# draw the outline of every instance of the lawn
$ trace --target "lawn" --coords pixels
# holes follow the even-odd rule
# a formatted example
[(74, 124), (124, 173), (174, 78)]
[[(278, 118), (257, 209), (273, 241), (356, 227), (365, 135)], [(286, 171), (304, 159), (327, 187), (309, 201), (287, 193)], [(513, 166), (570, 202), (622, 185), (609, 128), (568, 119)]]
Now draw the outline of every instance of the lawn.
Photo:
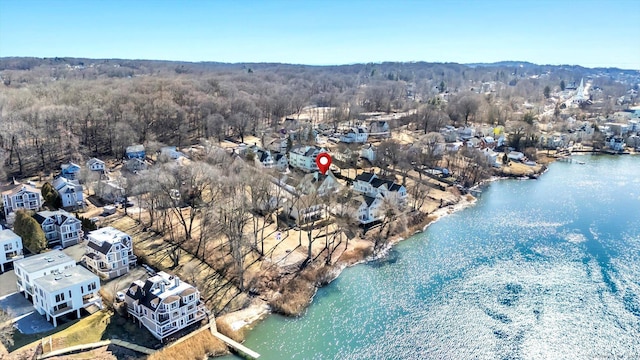
[(16, 332), (14, 335), (14, 346), (8, 349), (12, 351), (25, 346), (30, 347), (36, 346), (44, 338), (47, 344), (44, 347), (45, 352), (52, 351), (49, 347), (49, 337), (51, 337), (51, 342), (54, 350), (60, 349), (72, 346), (91, 343), (109, 339), (118, 339), (137, 344), (141, 346), (152, 348), (156, 347), (160, 343), (144, 328), (141, 329), (131, 321), (119, 315), (106, 310), (102, 310), (92, 315), (81, 318), (62, 325), (53, 330), (43, 333), (27, 335)]

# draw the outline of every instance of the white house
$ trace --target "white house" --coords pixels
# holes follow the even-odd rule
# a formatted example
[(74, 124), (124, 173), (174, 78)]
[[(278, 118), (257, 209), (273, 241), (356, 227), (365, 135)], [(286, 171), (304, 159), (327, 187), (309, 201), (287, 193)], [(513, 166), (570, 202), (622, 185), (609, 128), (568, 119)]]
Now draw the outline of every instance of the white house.
[(319, 170), (316, 163), (316, 157), (321, 153), (327, 151), (323, 148), (321, 148), (314, 146), (296, 146), (290, 151), (289, 156), (289, 163), (292, 167), (297, 168), (303, 171), (308, 172), (314, 172)]
[(131, 266), (135, 266), (137, 259), (133, 252), (132, 243), (131, 239), (129, 235), (110, 226), (89, 232), (86, 253), (83, 258), (88, 268), (102, 278), (111, 279), (126, 274)]
[(5, 217), (19, 209), (34, 210), (38, 210), (42, 205), (43, 201), (40, 190), (30, 185), (20, 184), (11, 189), (2, 192), (3, 202)]
[(255, 147), (257, 148), (254, 148), (255, 157), (255, 161), (261, 165), (266, 168), (272, 168), (275, 166), (275, 162), (269, 150), (265, 150)]
[(486, 158), (489, 164), (490, 165), (494, 167), (498, 167), (500, 166), (498, 162), (498, 153), (489, 148), (485, 148), (479, 151), (483, 152), (482, 153)]
[(108, 181), (106, 182), (99, 182), (96, 187), (96, 194), (102, 199), (107, 202), (112, 203), (116, 203), (124, 201), (125, 197), (125, 189), (113, 182)]
[(383, 215), (380, 210), (380, 207), (383, 201), (382, 195), (378, 194), (374, 197), (364, 195), (360, 195), (353, 199), (352, 204), (353, 210), (355, 211), (358, 221), (362, 224), (368, 224), (375, 221), (382, 219)]
[(606, 142), (608, 148), (609, 148), (614, 151), (620, 152), (624, 151), (626, 145), (623, 138), (620, 136), (613, 136), (609, 138), (608, 138)]
[(522, 161), (524, 158), (524, 154), (520, 152), (514, 151), (512, 151), (507, 154), (508, 159), (518, 161)]
[(39, 223), (45, 234), (47, 240), (50, 247), (58, 244), (64, 248), (78, 243), (83, 235), (81, 224), (81, 221), (71, 214), (63, 210), (58, 210), (56, 211), (42, 211), (33, 215), (33, 218)]
[(356, 177), (353, 183), (353, 189), (362, 194), (372, 197), (376, 197), (378, 194), (384, 197), (396, 197), (400, 205), (405, 203), (407, 194), (404, 186), (389, 180), (385, 180), (378, 178), (375, 174), (366, 172)]
[(286, 156), (282, 153), (277, 152), (273, 152), (272, 155), (274, 161), (274, 165), (278, 171), (279, 171), (283, 172), (287, 170), (288, 166), (288, 160)]
[(340, 136), (340, 141), (347, 143), (365, 143), (368, 138), (368, 132), (366, 128), (362, 127), (352, 127), (345, 133)]
[(160, 340), (192, 324), (199, 322), (207, 317), (207, 311), (201, 300), (199, 291), (193, 286), (181, 280), (177, 277), (164, 272), (160, 272), (144, 281), (136, 280), (131, 284), (125, 294), (125, 299), (128, 313), (135, 318), (150, 331), (153, 336)]
[(390, 128), (388, 122), (383, 120), (378, 120), (380, 121), (374, 121), (369, 124), (369, 136), (379, 136), (386, 137), (390, 135)]
[(146, 170), (148, 166), (146, 162), (142, 159), (134, 157), (130, 159), (125, 162), (124, 167), (129, 171), (133, 173), (136, 173), (143, 170)]
[(79, 184), (79, 180), (70, 180), (62, 176), (55, 179), (52, 184), (54, 188), (58, 193), (62, 201), (62, 206), (65, 208), (73, 207), (76, 208), (84, 206), (83, 193), (83, 186)]
[(33, 299), (34, 307), (41, 315), (45, 315), (48, 321), (52, 321), (56, 327), (58, 318), (67, 314), (75, 312), (76, 318), (81, 318), (81, 309), (86, 309), (91, 306), (96, 306), (101, 309), (102, 307), (102, 300), (98, 293), (100, 286), (100, 282), (97, 276), (81, 266), (75, 266), (59, 271), (55, 271), (33, 280), (33, 289), (35, 295)]
[(91, 171), (101, 172), (105, 172), (105, 162), (101, 160), (96, 158), (91, 158), (93, 159), (88, 160), (86, 164), (87, 168)]
[(179, 159), (181, 157), (185, 157), (187, 156), (183, 153), (177, 150), (178, 149), (174, 146), (167, 146), (160, 148), (160, 156), (165, 156), (170, 159), (175, 160)]
[(22, 239), (16, 234), (12, 230), (6, 229), (0, 229), (0, 268), (3, 273), (5, 270), (5, 265), (23, 258), (23, 248)]
[(48, 252), (35, 255), (14, 262), (14, 271), (16, 275), (17, 290), (24, 293), (26, 299), (33, 300), (35, 295), (33, 285), (35, 280), (39, 278), (53, 273), (57, 273), (76, 266), (76, 261), (59, 250), (53, 250)]
[(302, 224), (323, 219), (327, 216), (326, 211), (326, 206), (319, 202), (311, 203), (309, 198), (305, 194), (302, 198), (286, 203), (283, 210), (285, 214), (296, 220), (300, 224)]
[(360, 152), (360, 157), (367, 159), (368, 161), (372, 163), (375, 161), (376, 157), (376, 151), (372, 144), (368, 144), (363, 146)]

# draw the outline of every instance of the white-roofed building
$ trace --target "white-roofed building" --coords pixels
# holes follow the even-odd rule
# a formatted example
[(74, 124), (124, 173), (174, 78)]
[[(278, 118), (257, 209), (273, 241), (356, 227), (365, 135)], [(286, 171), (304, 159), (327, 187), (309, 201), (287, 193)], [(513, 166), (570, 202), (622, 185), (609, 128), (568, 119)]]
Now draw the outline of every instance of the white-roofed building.
[(33, 284), (34, 296), (33, 301), (35, 309), (42, 315), (45, 315), (48, 321), (52, 321), (56, 327), (58, 318), (67, 314), (75, 312), (76, 317), (80, 318), (82, 309), (94, 305), (102, 309), (102, 300), (98, 293), (100, 286), (100, 281), (98, 277), (83, 267), (79, 266), (75, 266), (59, 271), (54, 271), (44, 276), (34, 279)]
[(39, 278), (55, 272), (61, 272), (65, 270), (76, 266), (76, 261), (59, 250), (55, 250), (39, 254), (19, 260), (14, 262), (14, 270), (16, 277), (17, 288), (18, 292), (24, 292), (25, 297), (30, 300), (34, 298), (34, 292), (33, 285), (35, 280)]
[(88, 268), (102, 278), (110, 279), (116, 277), (126, 274), (131, 266), (135, 266), (137, 259), (133, 252), (131, 237), (125, 233), (112, 227), (106, 227), (89, 232), (86, 253), (83, 258)]

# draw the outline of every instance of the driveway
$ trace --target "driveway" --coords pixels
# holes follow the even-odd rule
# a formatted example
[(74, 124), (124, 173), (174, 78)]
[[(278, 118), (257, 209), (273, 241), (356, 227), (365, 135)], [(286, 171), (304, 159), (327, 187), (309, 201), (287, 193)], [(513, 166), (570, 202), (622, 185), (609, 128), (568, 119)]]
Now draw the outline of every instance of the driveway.
[(12, 268), (4, 273), (0, 274), (0, 298), (13, 293), (17, 291), (16, 276)]
[(129, 287), (133, 281), (137, 280), (141, 280), (144, 282), (149, 276), (144, 268), (140, 266), (135, 267), (137, 268), (132, 269), (126, 274), (122, 276), (115, 278), (104, 283), (101, 288), (112, 297), (114, 297), (116, 291), (121, 291), (125, 292)]
[(47, 321), (45, 317), (39, 314), (34, 308), (31, 302), (30, 302), (20, 293), (16, 293), (0, 298), (0, 308), (10, 314), (14, 323), (14, 327), (24, 334), (30, 334), (48, 331), (54, 328), (52, 324)]
[(85, 254), (87, 241), (83, 241), (78, 244), (68, 247), (62, 250), (64, 253), (72, 258), (77, 262), (79, 262), (83, 255)]

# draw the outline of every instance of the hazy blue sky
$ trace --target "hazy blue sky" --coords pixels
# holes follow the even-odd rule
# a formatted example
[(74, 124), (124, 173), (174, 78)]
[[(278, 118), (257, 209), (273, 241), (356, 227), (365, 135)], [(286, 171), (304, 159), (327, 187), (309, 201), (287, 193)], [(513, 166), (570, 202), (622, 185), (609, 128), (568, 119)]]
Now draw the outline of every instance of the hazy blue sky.
[(459, 0), (387, 1), (378, 0), (364, 1), (337, 0), (261, 1), (149, 1), (139, 0), (117, 1), (58, 1), (0, 0), (0, 56), (119, 58), (236, 62), (278, 62), (325, 65), (364, 62), (399, 61), (455, 62), (463, 63), (520, 60), (543, 64), (576, 64), (589, 67), (606, 66), (640, 69), (640, 0), (524, 1), (463, 1)]

